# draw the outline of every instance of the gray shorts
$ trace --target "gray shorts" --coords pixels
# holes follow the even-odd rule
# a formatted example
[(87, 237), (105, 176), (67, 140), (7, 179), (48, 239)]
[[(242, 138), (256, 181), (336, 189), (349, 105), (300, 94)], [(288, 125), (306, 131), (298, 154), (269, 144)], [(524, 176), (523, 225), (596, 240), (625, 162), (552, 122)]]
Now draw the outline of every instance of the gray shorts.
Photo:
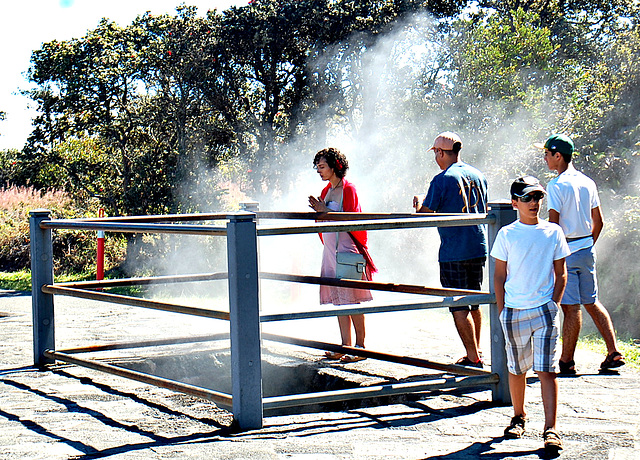
[(562, 299), (561, 304), (566, 305), (589, 304), (596, 303), (598, 291), (596, 272), (596, 254), (593, 246), (576, 251), (566, 258), (567, 272), (567, 285)]

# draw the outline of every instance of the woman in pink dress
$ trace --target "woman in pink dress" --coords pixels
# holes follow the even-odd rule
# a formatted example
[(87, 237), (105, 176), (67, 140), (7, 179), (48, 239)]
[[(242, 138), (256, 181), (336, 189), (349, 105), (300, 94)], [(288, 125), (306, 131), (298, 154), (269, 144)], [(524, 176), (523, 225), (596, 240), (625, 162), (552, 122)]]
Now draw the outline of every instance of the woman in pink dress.
[[(310, 195), (309, 200), (310, 207), (319, 212), (361, 212), (357, 194), (354, 186), (344, 178), (348, 167), (347, 158), (336, 148), (326, 148), (316, 154), (313, 164), (322, 180), (329, 182), (318, 198)], [(353, 231), (337, 233), (322, 233), (320, 237), (324, 245), (321, 269), (321, 277), (336, 278), (337, 252), (361, 253), (364, 257), (366, 262), (365, 272), (362, 276), (362, 280), (371, 280), (372, 273), (376, 271), (367, 249), (367, 231)], [(320, 303), (338, 305), (356, 304), (373, 299), (368, 289), (355, 289), (320, 285)], [(351, 323), (356, 334), (355, 347), (364, 348), (365, 332), (365, 323), (364, 314), (345, 316), (337, 316), (343, 345), (352, 347)], [(330, 352), (326, 352), (326, 357), (330, 359), (338, 359), (342, 362), (350, 362), (362, 360), (366, 358)]]

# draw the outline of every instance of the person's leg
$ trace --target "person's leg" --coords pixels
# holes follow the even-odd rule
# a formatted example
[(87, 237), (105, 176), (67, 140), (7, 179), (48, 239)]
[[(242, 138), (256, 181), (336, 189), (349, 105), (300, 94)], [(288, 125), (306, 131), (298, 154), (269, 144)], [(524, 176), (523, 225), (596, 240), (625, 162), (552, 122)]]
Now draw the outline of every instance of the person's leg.
[(521, 416), (526, 419), (525, 404), (526, 376), (526, 373), (518, 375), (509, 373), (509, 388), (514, 412), (514, 416)]
[(475, 310), (471, 310), (472, 321), (474, 325), (475, 337), (476, 347), (480, 356), (480, 339), (481, 335), (482, 317), (481, 309), (479, 308)]
[(597, 328), (604, 340), (607, 347), (608, 354), (618, 351), (617, 348), (615, 332), (613, 326), (609, 313), (603, 305), (596, 299), (596, 302), (591, 304), (584, 304), (585, 309), (589, 314), (593, 320)]
[(338, 316), (338, 319), (341, 337), (342, 345), (350, 346), (352, 345), (351, 328), (351, 321), (349, 316)]
[(541, 383), (541, 390), (545, 419), (543, 434), (545, 451), (555, 457), (558, 453), (564, 447), (560, 436), (556, 430), (557, 409), (558, 399), (558, 384), (555, 372), (539, 372), (537, 373)]
[[(562, 350), (560, 358), (561, 364), (561, 372), (565, 372), (570, 367), (572, 368), (575, 350), (582, 324), (581, 298), (580, 293), (581, 279), (585, 271), (584, 264), (585, 260), (584, 251), (580, 250), (566, 257), (567, 277), (567, 284), (562, 298), (560, 302), (564, 318), (562, 326)], [(576, 371), (572, 369), (571, 374)]]
[(535, 309), (539, 316), (532, 322), (533, 332), (534, 364), (533, 369), (537, 374), (541, 383), (541, 390), (545, 419), (543, 434), (545, 451), (556, 454), (562, 448), (562, 441), (555, 429), (557, 415), (558, 393), (558, 387), (556, 375), (557, 370), (556, 355), (559, 337), (559, 309), (555, 302), (551, 301)]
[(355, 345), (364, 348), (365, 336), (365, 319), (363, 314), (356, 315), (351, 315), (350, 317), (352, 322), (354, 326), (356, 339), (355, 341)]
[[(623, 364), (622, 355), (618, 352), (617, 348), (615, 332), (609, 313), (598, 299), (598, 290), (596, 268), (596, 256), (594, 248), (592, 247), (587, 250), (579, 251), (583, 254), (582, 261), (583, 268), (580, 278), (580, 299), (586, 310), (593, 320), (597, 328), (604, 340), (607, 348), (607, 360), (603, 363), (603, 367), (609, 368), (618, 366)], [(618, 362), (618, 365), (605, 365), (609, 360)]]
[(563, 305), (562, 306), (564, 317), (562, 329), (562, 351), (560, 359), (563, 363), (568, 363), (573, 360), (578, 339), (582, 324), (582, 312), (579, 304), (575, 305)]
[(558, 385), (556, 375), (556, 373), (550, 372), (538, 372), (537, 374), (541, 384), (541, 390), (545, 419), (545, 424), (544, 429), (545, 431), (550, 428), (555, 430), (557, 415), (558, 393)]
[(460, 310), (452, 311), (452, 313), (455, 325), (466, 351), (466, 355), (471, 362), (475, 363), (479, 361), (478, 348), (476, 340), (476, 335), (475, 326), (469, 311), (468, 309), (464, 310)]
[[(443, 287), (458, 289), (470, 289), (479, 290), (482, 279), (482, 270), (484, 258), (464, 261), (440, 262), (440, 280)], [(479, 340), (481, 316), (481, 312), (478, 310), (469, 314), (471, 308), (477, 308), (476, 307), (456, 307), (450, 308), (456, 329), (465, 349), (467, 359), (473, 363), (477, 363), (480, 361), (479, 350)]]
[(528, 310), (518, 310), (505, 307), (499, 318), (505, 339), (505, 349), (507, 357), (507, 364), (509, 373), (508, 382), (514, 413), (509, 426), (504, 430), (505, 438), (510, 439), (520, 438), (525, 431), (526, 416), (525, 405), (526, 374), (533, 364), (533, 352), (531, 338), (531, 323)]
[[(472, 259), (466, 263), (467, 277), (467, 281), (466, 285), (468, 289), (481, 290), (484, 266), (486, 262), (486, 257)], [(473, 323), (475, 335), (475, 344), (479, 358), (481, 358), (480, 344), (482, 324), (482, 312), (479, 305), (474, 305), (470, 307), (471, 313), (471, 318)]]

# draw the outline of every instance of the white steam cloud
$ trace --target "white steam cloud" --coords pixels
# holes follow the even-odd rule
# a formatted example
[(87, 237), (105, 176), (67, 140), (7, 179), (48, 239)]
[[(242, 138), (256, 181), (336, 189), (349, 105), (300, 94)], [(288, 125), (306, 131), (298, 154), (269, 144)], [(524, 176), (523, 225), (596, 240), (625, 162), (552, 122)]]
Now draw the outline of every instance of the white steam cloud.
[[(254, 197), (263, 211), (309, 211), (307, 197), (312, 194), (317, 196), (325, 185), (312, 168), (313, 153), (325, 147), (337, 147), (347, 156), (350, 166), (347, 177), (356, 187), (363, 212), (412, 212), (412, 196), (426, 194), (430, 179), (440, 171), (429, 149), (438, 132), (457, 131), (463, 139), (462, 159), (483, 171), (489, 180), (489, 200), (508, 198), (508, 187), (513, 178), (539, 168), (542, 157), (531, 144), (546, 137), (539, 108), (536, 114), (529, 113), (523, 106), (507, 112), (498, 102), (485, 101), (485, 113), (505, 114), (504, 119), (487, 121), (495, 127), (489, 134), (460, 124), (460, 120), (469, 116), (469, 109), (443, 106), (437, 113), (421, 107), (419, 93), (426, 104), (431, 96), (424, 89), (425, 77), (437, 71), (440, 42), (436, 38), (435, 20), (425, 15), (416, 15), (403, 22), (366, 50), (358, 75), (349, 75), (344, 81), (358, 86), (356, 109), (338, 119), (330, 107), (320, 107), (310, 125), (327, 126), (326, 139), (311, 139), (301, 136), (292, 139), (285, 148), (290, 170), (286, 172), (292, 186), (287, 190), (267, 190), (263, 195)], [(375, 281), (439, 286), (437, 254), (439, 246), (437, 229), (383, 230), (369, 232), (369, 249), (379, 270)], [(261, 271), (309, 275), (319, 275), (322, 246), (317, 234), (280, 237), (264, 237), (259, 240)], [(262, 281), (262, 310), (308, 309), (318, 305), (318, 286)], [(172, 273), (194, 273), (195, 260), (203, 257), (200, 245), (191, 250), (186, 242), (174, 253), (179, 255), (163, 261), (163, 270)], [(328, 61), (337, 62), (337, 57), (328, 51), (316, 62), (309, 62), (310, 69), (322, 69)], [(206, 203), (208, 194), (191, 187), (185, 196)], [(219, 260), (225, 261), (225, 244), (214, 247)], [(374, 292), (374, 302), (392, 296)], [(335, 53), (344, 53), (345, 46), (338, 46)], [(355, 40), (349, 47), (362, 46)]]

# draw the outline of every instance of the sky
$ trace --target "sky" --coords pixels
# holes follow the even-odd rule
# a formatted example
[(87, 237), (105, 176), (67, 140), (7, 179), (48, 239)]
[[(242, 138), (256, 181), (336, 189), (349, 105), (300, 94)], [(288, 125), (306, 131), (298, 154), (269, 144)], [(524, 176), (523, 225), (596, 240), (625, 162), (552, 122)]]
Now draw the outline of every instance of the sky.
[(66, 40), (84, 36), (88, 30), (94, 29), (102, 18), (107, 18), (122, 26), (130, 24), (137, 16), (149, 11), (153, 14), (176, 14), (176, 7), (184, 3), (198, 7), (199, 14), (203, 15), (210, 9), (224, 10), (232, 6), (245, 6), (249, 0), (111, 0), (107, 1), (91, 0), (1, 0), (0, 29), (0, 41), (3, 50), (0, 68), (0, 111), (6, 113), (5, 121), (0, 121), (0, 150), (12, 148), (21, 149), (31, 131), (31, 120), (35, 115), (35, 111), (29, 107), (29, 99), (20, 95), (19, 91), (29, 87), (26, 77), (32, 51), (40, 48), (42, 44), (54, 40)]

